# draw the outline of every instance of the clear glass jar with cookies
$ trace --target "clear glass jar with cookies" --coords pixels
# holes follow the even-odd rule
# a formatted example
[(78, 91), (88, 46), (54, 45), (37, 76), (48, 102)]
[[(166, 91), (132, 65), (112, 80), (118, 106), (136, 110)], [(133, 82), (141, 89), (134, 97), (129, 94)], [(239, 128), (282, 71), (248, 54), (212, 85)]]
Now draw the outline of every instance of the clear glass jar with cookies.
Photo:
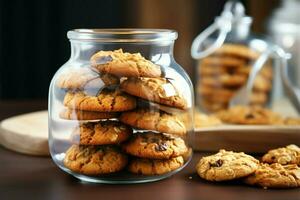
[[(252, 34), (250, 28), (252, 22), (252, 18), (245, 15), (244, 8), (240, 2), (232, 1), (228, 1), (225, 5), (224, 9), (221, 15), (215, 19), (215, 22), (195, 38), (191, 50), (192, 57), (197, 60), (195, 83), (196, 99), (197, 105), (202, 111), (209, 112), (215, 112), (225, 109), (241, 100), (245, 100), (246, 96), (242, 99), (240, 94), (237, 98), (237, 94), (243, 87), (247, 87), (248, 94), (247, 99), (250, 105), (257, 106), (268, 106), (272, 98), (271, 94), (273, 81), (273, 67), (274, 63), (270, 59), (262, 61), (262, 55), (269, 47), (271, 43)], [(252, 85), (252, 78), (248, 77), (254, 77)]]
[(177, 35), (176, 31), (161, 29), (76, 29), (68, 32), (68, 37), (71, 43), (71, 57), (57, 72), (51, 82), (49, 93), (49, 146), (52, 158), (59, 167), (66, 172), (84, 181), (100, 183), (135, 183), (156, 181), (171, 176), (184, 168), (191, 159), (192, 151), (189, 144), (193, 134), (193, 113), (194, 103), (193, 86), (188, 76), (181, 66), (177, 64), (173, 56), (173, 48)]

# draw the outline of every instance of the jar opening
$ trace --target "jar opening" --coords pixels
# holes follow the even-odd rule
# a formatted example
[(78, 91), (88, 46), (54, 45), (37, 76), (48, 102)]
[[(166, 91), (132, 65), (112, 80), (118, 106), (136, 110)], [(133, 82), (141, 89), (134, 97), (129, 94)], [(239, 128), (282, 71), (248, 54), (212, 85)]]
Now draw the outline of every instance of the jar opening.
[(131, 43), (148, 42), (171, 41), (176, 40), (178, 35), (175, 30), (163, 29), (75, 29), (68, 31), (67, 35), (70, 40), (78, 40), (98, 42), (123, 42), (121, 43), (127, 42)]

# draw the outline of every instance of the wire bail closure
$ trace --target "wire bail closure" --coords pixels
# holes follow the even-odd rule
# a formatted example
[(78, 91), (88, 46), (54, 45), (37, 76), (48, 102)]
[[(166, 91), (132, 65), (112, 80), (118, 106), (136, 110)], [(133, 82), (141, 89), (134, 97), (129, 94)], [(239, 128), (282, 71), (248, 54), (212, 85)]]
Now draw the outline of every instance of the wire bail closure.
[[(249, 16), (245, 16), (245, 11), (244, 7), (241, 2), (232, 1), (228, 1), (225, 5), (223, 10), (221, 14), (221, 16), (217, 17), (216, 18), (213, 24), (208, 27), (194, 39), (194, 40), (191, 47), (191, 54), (194, 59), (200, 59), (209, 55), (215, 51), (222, 46), (226, 38), (228, 33), (232, 30), (233, 23), (243, 18), (248, 17)], [(203, 49), (203, 42), (211, 35), (216, 31), (220, 31), (217, 38), (210, 46), (205, 49)]]

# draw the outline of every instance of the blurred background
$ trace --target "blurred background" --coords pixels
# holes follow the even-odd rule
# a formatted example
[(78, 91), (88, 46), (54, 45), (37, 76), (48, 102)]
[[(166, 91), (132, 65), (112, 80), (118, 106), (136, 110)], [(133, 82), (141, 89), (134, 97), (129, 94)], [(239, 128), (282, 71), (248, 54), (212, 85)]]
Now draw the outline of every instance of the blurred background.
[[(76, 28), (161, 28), (176, 29), (180, 36), (175, 44), (175, 59), (186, 69), (189, 74), (192, 74), (194, 64), (190, 54), (190, 46), (194, 38), (209, 25), (211, 24), (216, 16), (220, 14), (226, 1), (222, 0), (112, 0), (90, 0), (86, 1), (74, 0), (32, 0), (28, 1), (22, 0), (0, 0), (0, 100), (9, 99), (46, 99), (50, 81), (55, 72), (63, 63), (67, 61), (70, 55), (70, 46), (66, 34), (68, 30)], [(246, 8), (246, 13), (254, 18), (252, 30), (257, 33), (265, 33), (267, 21), (276, 7), (280, 6), (280, 0), (274, 0), (262, 1), (260, 0), (243, 0), (242, 2)]]

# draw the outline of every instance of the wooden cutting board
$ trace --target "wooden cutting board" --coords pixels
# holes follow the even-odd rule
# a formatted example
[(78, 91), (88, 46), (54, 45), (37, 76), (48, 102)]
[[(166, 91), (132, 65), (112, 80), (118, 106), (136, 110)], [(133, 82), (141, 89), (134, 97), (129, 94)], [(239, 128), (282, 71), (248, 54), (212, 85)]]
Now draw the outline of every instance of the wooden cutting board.
[(27, 154), (32, 155), (39, 155), (43, 156), (45, 155), (49, 155), (48, 140), (48, 113), (45, 109), (45, 111), (40, 111), (16, 116), (3, 120), (0, 124), (0, 142), (3, 146), (7, 148), (18, 152)]

